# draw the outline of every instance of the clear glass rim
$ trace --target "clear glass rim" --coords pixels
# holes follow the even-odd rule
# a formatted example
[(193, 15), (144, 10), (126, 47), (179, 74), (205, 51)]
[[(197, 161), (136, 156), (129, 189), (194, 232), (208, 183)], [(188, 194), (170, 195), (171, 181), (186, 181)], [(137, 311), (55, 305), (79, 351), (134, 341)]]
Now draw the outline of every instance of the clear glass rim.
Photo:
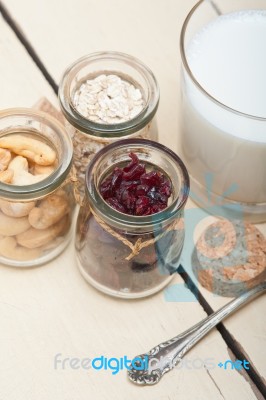
[(11, 117), (26, 117), (34, 119), (49, 126), (55, 132), (61, 136), (64, 147), (65, 154), (59, 162), (53, 173), (41, 181), (30, 185), (18, 185), (6, 184), (0, 181), (0, 198), (15, 200), (27, 200), (40, 198), (55, 190), (60, 187), (65, 180), (71, 170), (73, 155), (73, 148), (71, 139), (61, 123), (47, 113), (29, 108), (8, 108), (0, 111), (0, 121)]
[(187, 28), (192, 17), (200, 6), (206, 1), (204, 0), (199, 0), (193, 7), (188, 14), (184, 22), (181, 30), (180, 39), (180, 50), (182, 62), (186, 72), (190, 78), (199, 90), (208, 98), (219, 106), (228, 111), (238, 116), (247, 118), (259, 121), (266, 121), (266, 118), (253, 115), (244, 113), (240, 111), (234, 109), (226, 105), (218, 100), (205, 90), (198, 81), (193, 74), (189, 66), (186, 55), (185, 44), (185, 39)]
[[(100, 215), (104, 218), (108, 212), (108, 219), (120, 225), (138, 227), (154, 227), (163, 223), (172, 221), (184, 207), (187, 201), (189, 193), (190, 183), (188, 172), (182, 160), (170, 149), (160, 143), (145, 139), (124, 139), (108, 145), (98, 152), (88, 166), (86, 171), (85, 180), (85, 188), (90, 201), (90, 202)], [(111, 152), (119, 147), (123, 147), (127, 148), (132, 145), (142, 146), (147, 148), (151, 147), (163, 152), (176, 163), (179, 165), (183, 180), (183, 184), (174, 200), (165, 210), (149, 216), (133, 216), (116, 211), (104, 201), (93, 181), (93, 171), (96, 165), (107, 152)]]
[[(159, 104), (160, 93), (158, 83), (151, 69), (138, 59), (125, 53), (113, 51), (102, 51), (86, 55), (73, 62), (65, 71), (60, 82), (58, 96), (62, 111), (70, 123), (85, 133), (100, 137), (122, 137), (131, 133), (133, 133), (147, 125), (155, 115)], [(72, 104), (71, 97), (69, 90), (70, 84), (74, 78), (70, 79), (71, 73), (77, 69), (81, 68), (84, 64), (96, 61), (106, 59), (114, 61), (120, 61), (125, 63), (136, 69), (140, 73), (147, 83), (149, 89), (148, 98), (145, 106), (141, 112), (135, 117), (128, 121), (115, 124), (104, 124), (94, 122), (84, 117), (76, 111)]]

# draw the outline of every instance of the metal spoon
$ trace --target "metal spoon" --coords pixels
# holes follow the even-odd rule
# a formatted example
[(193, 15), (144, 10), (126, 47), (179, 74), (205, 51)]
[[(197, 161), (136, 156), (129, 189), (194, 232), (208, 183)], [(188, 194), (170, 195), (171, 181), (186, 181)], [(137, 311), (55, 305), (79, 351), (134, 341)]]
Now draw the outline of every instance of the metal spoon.
[[(266, 282), (263, 282), (249, 291), (243, 294), (198, 323), (188, 330), (169, 340), (156, 346), (147, 353), (135, 357), (134, 365), (128, 371), (128, 378), (134, 383), (140, 385), (153, 385), (159, 382), (163, 375), (175, 367), (184, 355), (202, 338), (214, 327), (225, 318), (238, 309), (244, 304), (258, 296), (266, 290)], [(141, 368), (145, 365), (150, 367), (148, 368)], [(155, 360), (156, 365), (152, 366)]]

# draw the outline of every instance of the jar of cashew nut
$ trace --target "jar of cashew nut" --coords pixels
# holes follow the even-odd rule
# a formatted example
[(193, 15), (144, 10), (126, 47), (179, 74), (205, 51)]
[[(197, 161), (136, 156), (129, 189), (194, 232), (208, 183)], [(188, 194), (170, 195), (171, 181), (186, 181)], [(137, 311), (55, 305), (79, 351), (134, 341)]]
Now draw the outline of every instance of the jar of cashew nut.
[(72, 215), (75, 207), (71, 171), (73, 151), (71, 139), (61, 124), (47, 114), (29, 109), (10, 109), (0, 112), (0, 262), (11, 266), (26, 267), (39, 265), (49, 261), (63, 251), (70, 239)]
[(121, 139), (130, 139), (137, 138), (150, 139), (156, 141), (158, 137), (157, 126), (155, 116), (159, 102), (159, 88), (156, 78), (150, 69), (138, 59), (123, 53), (109, 51), (90, 54), (74, 62), (65, 72), (59, 86), (59, 98), (61, 109), (66, 119), (66, 126), (72, 138), (74, 147), (74, 163), (79, 181), (79, 191), (83, 196), (85, 183), (85, 172), (88, 164), (97, 152), (107, 145)]

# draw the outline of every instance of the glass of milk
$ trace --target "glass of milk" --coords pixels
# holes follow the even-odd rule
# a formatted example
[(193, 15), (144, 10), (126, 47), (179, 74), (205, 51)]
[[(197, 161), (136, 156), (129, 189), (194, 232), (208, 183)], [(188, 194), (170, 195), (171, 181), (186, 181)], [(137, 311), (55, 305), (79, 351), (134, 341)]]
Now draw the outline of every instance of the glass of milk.
[(266, 221), (266, 0), (202, 0), (197, 3), (187, 16), (181, 32), (181, 54), (183, 63), (182, 74), (182, 112), (181, 145), (183, 158), (190, 173), (193, 197), (201, 205), (220, 204), (226, 209), (231, 210), (232, 206), (239, 205), (249, 220), (256, 222)]

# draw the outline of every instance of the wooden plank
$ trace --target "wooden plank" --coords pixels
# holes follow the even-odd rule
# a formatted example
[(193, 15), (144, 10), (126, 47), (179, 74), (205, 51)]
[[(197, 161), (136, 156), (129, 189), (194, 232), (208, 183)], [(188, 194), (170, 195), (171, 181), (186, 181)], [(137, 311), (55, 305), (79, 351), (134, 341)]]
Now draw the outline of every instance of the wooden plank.
[(160, 0), (137, 0), (133, 2), (129, 0), (73, 0), (43, 1), (25, 0), (21, 2), (14, 0), (3, 1), (3, 2), (25, 34), (38, 54), (51, 75), (58, 82), (66, 67), (75, 60), (83, 55), (97, 51), (114, 50), (131, 54), (145, 62), (154, 72), (160, 85), (161, 97), (157, 120), (160, 134), (160, 141), (174, 149), (177, 147), (178, 129), (179, 95), (179, 69), (180, 65), (179, 48), (179, 33), (183, 19), (196, 0), (181, 1), (171, 0), (164, 1)]
[[(250, 361), (260, 377), (265, 384), (266, 370), (265, 362), (266, 356), (266, 333), (265, 329), (266, 325), (265, 313), (266, 303), (266, 296), (262, 295), (254, 301), (248, 304), (241, 310), (228, 318), (224, 321), (224, 325), (230, 333), (241, 351), (246, 355), (246, 359)], [(187, 234), (185, 242), (184, 250), (181, 261), (183, 266), (209, 305), (215, 310), (220, 308), (232, 299), (228, 297), (223, 297), (211, 292), (203, 287), (198, 281), (194, 273), (193, 268), (192, 252), (187, 249), (194, 249), (194, 247), (191, 248), (191, 237)], [(205, 212), (201, 213), (200, 221), (196, 221), (197, 217), (195, 211), (198, 207), (191, 201), (190, 201), (186, 211), (186, 222), (193, 225), (193, 218), (195, 224), (193, 240), (195, 244), (202, 233), (203, 233), (207, 226), (218, 219), (209, 215)], [(266, 224), (255, 225), (264, 236), (266, 236)]]
[[(63, 357), (96, 357), (102, 354), (107, 357), (133, 356), (140, 353), (188, 328), (206, 315), (199, 304), (195, 301), (178, 303), (165, 301), (164, 293), (140, 301), (127, 301), (117, 300), (100, 294), (84, 282), (75, 265), (73, 243), (62, 256), (47, 265), (37, 269), (21, 270), (1, 266), (0, 295), (0, 308), (1, 312), (0, 325), (1, 338), (0, 345), (1, 362), (0, 369), (0, 400), (25, 399), (29, 400), (53, 398), (60, 399), (81, 399), (94, 398), (98, 400), (111, 399), (145, 399), (159, 400), (183, 398), (190, 400), (215, 399), (223, 398), (230, 400), (238, 397), (245, 400), (258, 398), (254, 392), (249, 379), (241, 375), (236, 371), (223, 371), (217, 367), (208, 371), (204, 367), (189, 369), (183, 368), (169, 373), (158, 386), (141, 389), (127, 382), (124, 371), (114, 376), (108, 371), (84, 371), (68, 368), (55, 370), (54, 361), (56, 354), (60, 353)], [(53, 100), (54, 96), (44, 79), (5, 23), (0, 18), (1, 44), (5, 52), (0, 64), (1, 107), (33, 104), (41, 94)], [(215, 363), (231, 358), (219, 333), (215, 330), (187, 356), (190, 361), (197, 359), (206, 363), (206, 358), (212, 358)], [(7, 72), (11, 67), (19, 78), (15, 91), (9, 87), (13, 84), (12, 75)], [(176, 282), (188, 298), (190, 293), (177, 275)], [(34, 3), (30, 18), (34, 19)], [(71, 5), (66, 1), (66, 9)], [(26, 9), (30, 4), (23, 3)], [(47, 14), (43, 13), (43, 20)]]
[[(15, 270), (1, 267), (1, 293), (0, 302), (1, 318), (0, 322), (1, 336), (0, 352), (1, 356), (1, 375), (0, 398), (5, 400), (22, 399), (38, 399), (43, 400), (48, 398), (65, 399), (77, 398), (81, 400), (89, 398), (106, 399), (160, 399), (165, 397), (171, 399), (184, 398), (189, 400), (209, 398), (218, 399), (235, 399), (239, 395), (241, 399), (255, 399), (256, 397), (249, 383), (237, 371), (224, 371), (217, 367), (207, 371), (202, 364), (208, 365), (209, 359), (216, 363), (230, 358), (225, 344), (218, 333), (214, 331), (193, 350), (185, 359), (196, 366), (192, 369), (186, 368), (179, 369), (166, 375), (158, 386), (142, 389), (127, 381), (125, 371), (113, 376), (110, 371), (72, 370), (67, 362), (64, 370), (59, 362), (56, 370), (54, 365), (57, 353), (59, 361), (68, 357), (75, 358), (114, 357), (133, 356), (144, 351), (190, 326), (206, 315), (196, 302), (186, 303), (166, 303), (162, 293), (145, 300), (128, 302), (114, 299), (101, 295), (85, 283), (74, 266), (75, 261), (73, 252), (65, 252), (59, 261), (35, 270)], [(175, 283), (182, 286), (182, 282), (177, 278)]]
[[(74, 0), (37, 2), (33, 0), (25, 0), (23, 4), (13, 0), (9, 0), (6, 5), (31, 42), (55, 80), (59, 82), (60, 77), (67, 65), (77, 58), (85, 54), (105, 49), (112, 49), (126, 52), (132, 54), (141, 59), (150, 66), (158, 79), (161, 90), (161, 100), (158, 114), (159, 140), (176, 151), (179, 147), (178, 131), (179, 111), (179, 70), (180, 64), (179, 47), (179, 33), (185, 16), (195, 1), (168, 0), (167, 4), (161, 0), (155, 2), (151, 0), (137, 0), (133, 2), (122, 0), (106, 1), (102, 0), (78, 1)], [(261, 350), (265, 344), (265, 296), (224, 323), (235, 338), (247, 352), (251, 361), (258, 370), (261, 376), (265, 376), (265, 355)], [(203, 289), (203, 294), (214, 309), (228, 300), (211, 296)], [(254, 334), (254, 326), (257, 326)]]
[(19, 107), (31, 107), (40, 97), (45, 96), (53, 103), (56, 104), (57, 100), (55, 94), (46, 81), (23, 47), (18, 44), (18, 40), (11, 30), (7, 28), (5, 23), (1, 17), (1, 32), (7, 32), (4, 36), (2, 33), (0, 44), (0, 64), (1, 68), (0, 85), (1, 90), (0, 99), (0, 108)]

